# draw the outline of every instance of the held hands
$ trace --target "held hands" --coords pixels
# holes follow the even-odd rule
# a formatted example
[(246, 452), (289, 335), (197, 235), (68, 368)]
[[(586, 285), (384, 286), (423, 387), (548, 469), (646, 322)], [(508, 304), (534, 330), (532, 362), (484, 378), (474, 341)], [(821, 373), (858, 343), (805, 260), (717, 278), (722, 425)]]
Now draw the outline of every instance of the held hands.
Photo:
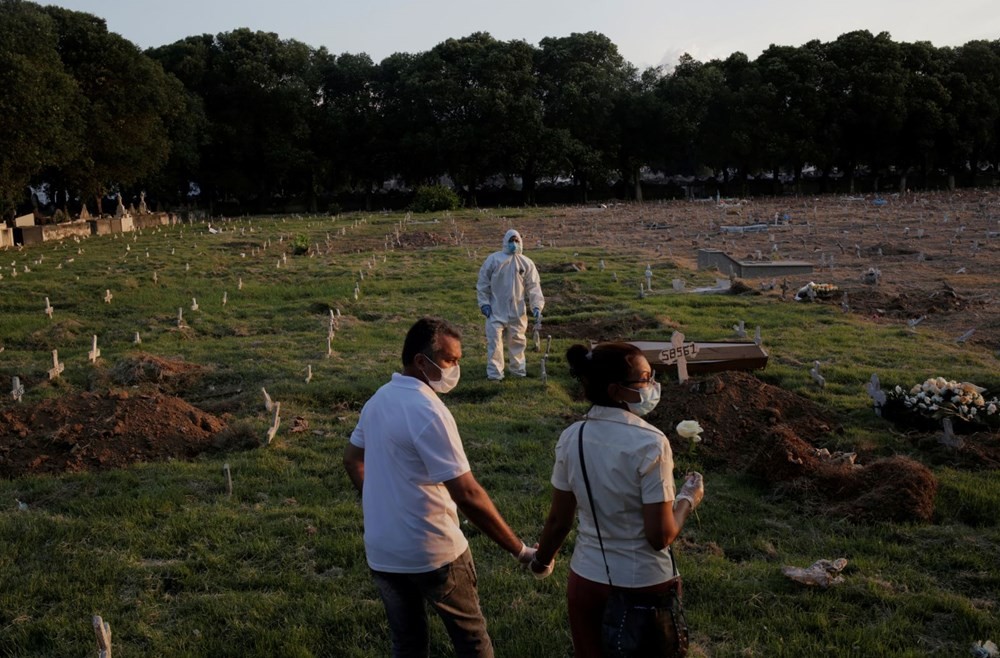
[(555, 563), (554, 557), (548, 565), (544, 565), (540, 563), (535, 559), (532, 560), (529, 565), (529, 569), (536, 580), (541, 580), (547, 578), (553, 571)]
[(703, 476), (697, 472), (691, 472), (687, 477), (682, 487), (680, 492), (675, 499), (675, 505), (682, 500), (687, 500), (690, 504), (692, 510), (696, 509), (702, 500), (704, 493), (704, 487)]
[(536, 560), (537, 543), (534, 547), (530, 547), (522, 543), (522, 547), (517, 557), (518, 562), (529, 570), (536, 579), (540, 580), (546, 578), (552, 573), (555, 562), (554, 557), (547, 566), (541, 563)]
[(482, 313), (486, 318), (490, 318), (492, 313), (492, 309), (490, 304), (485, 304), (480, 307)]

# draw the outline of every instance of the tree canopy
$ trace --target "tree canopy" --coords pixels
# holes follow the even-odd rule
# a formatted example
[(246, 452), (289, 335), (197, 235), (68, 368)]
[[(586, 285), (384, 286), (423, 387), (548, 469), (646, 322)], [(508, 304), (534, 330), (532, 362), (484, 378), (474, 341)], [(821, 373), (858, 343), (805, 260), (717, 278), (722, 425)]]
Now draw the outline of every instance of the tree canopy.
[(995, 178), (1000, 152), (1000, 41), (974, 41), (955, 48), (893, 41), (889, 33), (849, 32), (828, 43), (813, 40), (798, 47), (773, 45), (753, 61), (739, 51), (724, 59), (701, 62), (685, 54), (673, 69), (636, 70), (605, 35), (594, 32), (542, 39), (537, 46), (518, 40), (501, 41), (484, 32), (444, 41), (423, 53), (397, 53), (376, 64), (365, 53), (339, 55), (270, 33), (241, 29), (215, 35), (198, 35), (143, 52), (92, 15), (19, 0), (0, 0), (0, 211), (7, 214), (30, 198), (30, 186), (68, 195), (76, 212), (85, 200), (145, 189), (168, 204), (193, 203), (249, 213), (294, 204), (312, 210), (348, 203), (372, 205), (375, 194), (448, 179), (468, 204), (477, 204), (483, 190), (505, 190), (506, 199), (534, 204), (540, 184), (572, 190), (559, 199), (584, 201), (595, 192), (642, 199), (644, 176), (714, 178), (725, 192), (741, 193), (752, 180), (768, 182), (767, 193), (795, 191), (810, 171), (824, 185), (836, 177), (851, 190), (860, 175), (868, 185), (929, 186), (945, 180), (974, 185), (984, 171)]

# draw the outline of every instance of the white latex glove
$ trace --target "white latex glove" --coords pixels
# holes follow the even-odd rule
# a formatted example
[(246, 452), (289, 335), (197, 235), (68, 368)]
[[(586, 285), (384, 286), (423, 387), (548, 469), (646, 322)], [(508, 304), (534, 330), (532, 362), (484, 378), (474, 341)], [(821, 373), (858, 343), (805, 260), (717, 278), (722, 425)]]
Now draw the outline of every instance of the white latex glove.
[(522, 542), (522, 549), (516, 557), (519, 563), (524, 566), (528, 565), (534, 560), (536, 549), (528, 546)]
[(697, 472), (693, 472), (688, 475), (680, 492), (675, 499), (675, 504), (681, 500), (688, 500), (691, 506), (692, 510), (698, 507), (704, 495), (704, 487), (703, 476)]
[(536, 579), (541, 580), (547, 578), (553, 572), (555, 561), (555, 557), (548, 565), (541, 565), (537, 560), (533, 560), (530, 564), (529, 569), (534, 577)]

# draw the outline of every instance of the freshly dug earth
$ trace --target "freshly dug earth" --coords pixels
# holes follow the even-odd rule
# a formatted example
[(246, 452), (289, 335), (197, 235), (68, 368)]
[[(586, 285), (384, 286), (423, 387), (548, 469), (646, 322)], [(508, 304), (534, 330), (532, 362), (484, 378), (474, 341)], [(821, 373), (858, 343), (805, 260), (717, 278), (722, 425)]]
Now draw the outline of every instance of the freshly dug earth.
[(675, 434), (674, 428), (680, 420), (696, 419), (703, 428), (702, 440), (695, 449), (705, 466), (746, 473), (760, 478), (782, 493), (818, 501), (831, 513), (859, 520), (928, 521), (933, 515), (937, 481), (929, 469), (913, 459), (897, 456), (863, 465), (856, 465), (850, 456), (817, 449), (813, 442), (835, 429), (835, 424), (819, 406), (800, 396), (768, 384), (745, 372), (725, 372), (717, 375), (690, 380), (686, 385), (664, 385), (660, 406), (646, 419), (668, 434), (675, 454), (689, 450), (691, 443)]
[(219, 418), (197, 409), (181, 399), (157, 393), (146, 395), (130, 395), (124, 391), (104, 394), (85, 393), (45, 401), (33, 406), (16, 406), (0, 411), (0, 477), (11, 478), (27, 474), (69, 472), (118, 468), (138, 462), (190, 459), (205, 451), (251, 447), (233, 444), (246, 441), (226, 431), (226, 423)]

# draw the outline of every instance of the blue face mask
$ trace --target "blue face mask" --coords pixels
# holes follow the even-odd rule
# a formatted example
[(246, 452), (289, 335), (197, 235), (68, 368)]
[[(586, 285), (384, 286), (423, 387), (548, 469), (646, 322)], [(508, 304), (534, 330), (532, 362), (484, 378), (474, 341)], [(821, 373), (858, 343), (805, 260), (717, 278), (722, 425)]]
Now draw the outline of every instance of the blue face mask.
[(654, 381), (641, 389), (627, 389), (639, 393), (640, 397), (640, 402), (627, 402), (630, 411), (638, 416), (644, 416), (652, 411), (657, 405), (660, 399), (661, 388), (659, 382)]
[(509, 242), (507, 245), (507, 253), (512, 254), (518, 254), (522, 253), (522, 244), (515, 242)]

